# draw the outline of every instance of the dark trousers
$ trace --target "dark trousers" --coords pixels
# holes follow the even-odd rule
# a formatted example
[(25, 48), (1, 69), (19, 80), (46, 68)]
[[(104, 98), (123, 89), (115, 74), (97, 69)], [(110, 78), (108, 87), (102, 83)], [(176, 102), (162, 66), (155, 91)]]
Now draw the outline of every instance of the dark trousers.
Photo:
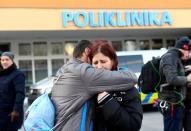
[(184, 122), (183, 127), (184, 125), (184, 131), (191, 131), (191, 100), (187, 100), (189, 101), (185, 101), (185, 109)]
[(191, 131), (191, 111), (190, 110), (186, 110), (188, 111), (185, 111), (184, 125), (184, 131)]
[(180, 105), (173, 105), (173, 108), (172, 105), (170, 105), (168, 109), (164, 111), (163, 111), (162, 115), (163, 113), (163, 121), (164, 127), (164, 131), (182, 131), (183, 127), (184, 110), (184, 107)]
[(16, 129), (0, 129), (0, 131), (19, 131)]

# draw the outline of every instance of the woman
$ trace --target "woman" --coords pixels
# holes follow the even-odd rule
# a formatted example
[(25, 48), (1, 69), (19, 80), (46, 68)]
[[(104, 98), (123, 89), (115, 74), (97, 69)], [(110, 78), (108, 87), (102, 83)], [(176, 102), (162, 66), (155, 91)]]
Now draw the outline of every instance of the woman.
[[(140, 97), (138, 92), (136, 88), (132, 87), (131, 89), (121, 92), (105, 92), (98, 94), (97, 101), (97, 105), (95, 117), (94, 128), (95, 131), (137, 131), (140, 129), (142, 121), (142, 109)], [(96, 68), (102, 68), (110, 70), (118, 70), (117, 66), (118, 66), (117, 56), (111, 44), (106, 41), (96, 41), (93, 45), (91, 49), (90, 56), (90, 61), (92, 62), (92, 66)]]
[(3, 69), (0, 73), (0, 131), (16, 131), (21, 127), (23, 120), (23, 104), (25, 96), (25, 78), (22, 72), (19, 71), (13, 61), (14, 57), (14, 54), (11, 52), (4, 52), (1, 57), (1, 62)]

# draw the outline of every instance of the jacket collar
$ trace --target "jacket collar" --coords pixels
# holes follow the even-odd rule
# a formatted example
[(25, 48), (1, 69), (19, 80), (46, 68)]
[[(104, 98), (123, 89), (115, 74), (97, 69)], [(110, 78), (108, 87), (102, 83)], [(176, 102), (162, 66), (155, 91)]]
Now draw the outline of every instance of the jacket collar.
[(69, 61), (69, 63), (80, 63), (78, 64), (84, 63), (84, 62), (77, 58), (71, 58)]
[(183, 55), (181, 51), (179, 49), (172, 47), (174, 48), (169, 49), (168, 52), (168, 53), (172, 53), (174, 55), (178, 56), (180, 59), (182, 55)]
[(0, 72), (0, 76), (7, 75), (11, 73), (16, 69), (17, 69), (17, 67), (14, 62), (11, 66), (6, 69), (4, 69)]

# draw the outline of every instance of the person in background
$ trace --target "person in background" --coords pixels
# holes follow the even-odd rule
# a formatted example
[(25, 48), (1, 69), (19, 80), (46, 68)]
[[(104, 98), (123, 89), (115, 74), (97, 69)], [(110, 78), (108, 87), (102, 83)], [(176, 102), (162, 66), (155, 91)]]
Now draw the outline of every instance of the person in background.
[[(184, 101), (185, 108), (184, 115), (183, 125), (184, 131), (191, 131), (191, 123), (190, 125), (191, 119), (191, 83), (188, 83), (187, 86), (186, 97)], [(186, 60), (184, 64), (185, 66), (185, 74), (187, 77), (190, 73), (191, 75), (191, 52), (190, 54), (190, 58), (187, 62)]]
[(174, 48), (169, 49), (161, 58), (160, 65), (160, 73), (162, 77), (162, 83), (160, 87), (159, 98), (159, 108), (163, 115), (164, 131), (182, 131), (183, 127), (184, 111), (184, 100), (186, 95), (187, 83), (188, 85), (191, 81), (191, 73), (187, 76), (185, 76), (185, 72), (183, 64), (183, 61), (187, 61), (189, 58), (189, 54), (191, 49), (190, 40), (188, 37), (181, 37), (176, 43)]
[[(122, 91), (115, 91), (105, 92), (98, 94), (97, 101), (97, 106), (96, 110), (95, 119), (94, 130), (97, 131), (138, 131), (141, 127), (143, 115), (141, 101), (140, 96), (137, 89), (133, 86), (130, 89)], [(107, 41), (96, 41), (91, 48), (90, 55), (90, 60), (94, 68), (110, 70), (120, 70), (118, 67), (118, 62), (116, 53), (114, 49), (111, 44)]]
[(94, 113), (94, 102), (92, 98), (99, 93), (106, 91), (114, 91), (127, 90), (133, 87), (137, 82), (137, 78), (135, 74), (129, 71), (113, 71), (101, 69), (96, 69), (92, 67), (89, 63), (89, 58), (90, 48), (93, 44), (91, 42), (86, 40), (81, 40), (76, 46), (73, 53), (73, 58), (71, 59), (62, 67), (58, 70), (56, 81), (53, 87), (51, 94), (52, 99), (55, 105), (56, 111), (56, 121), (54, 131), (92, 131), (94, 125), (92, 120)]
[(3, 68), (3, 69), (0, 73), (0, 131), (17, 131), (22, 125), (24, 112), (23, 114), (23, 106), (25, 95), (25, 78), (23, 73), (18, 69), (13, 60), (14, 60), (14, 54), (11, 52), (3, 52), (1, 56), (1, 64)]

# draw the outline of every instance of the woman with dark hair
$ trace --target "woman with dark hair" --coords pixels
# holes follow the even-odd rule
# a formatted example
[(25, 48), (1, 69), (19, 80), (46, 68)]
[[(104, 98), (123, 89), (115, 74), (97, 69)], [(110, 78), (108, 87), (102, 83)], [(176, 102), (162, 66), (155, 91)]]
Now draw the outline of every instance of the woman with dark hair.
[[(98, 94), (97, 99), (97, 104), (95, 117), (94, 126), (94, 130), (97, 131), (137, 131), (141, 128), (142, 118), (142, 108), (141, 103), (140, 96), (136, 88), (132, 87), (131, 89), (121, 92), (105, 92)], [(90, 60), (94, 68), (102, 68), (110, 70), (118, 70), (118, 62), (116, 53), (110, 42), (104, 41), (95, 41), (91, 49), (90, 56)]]

